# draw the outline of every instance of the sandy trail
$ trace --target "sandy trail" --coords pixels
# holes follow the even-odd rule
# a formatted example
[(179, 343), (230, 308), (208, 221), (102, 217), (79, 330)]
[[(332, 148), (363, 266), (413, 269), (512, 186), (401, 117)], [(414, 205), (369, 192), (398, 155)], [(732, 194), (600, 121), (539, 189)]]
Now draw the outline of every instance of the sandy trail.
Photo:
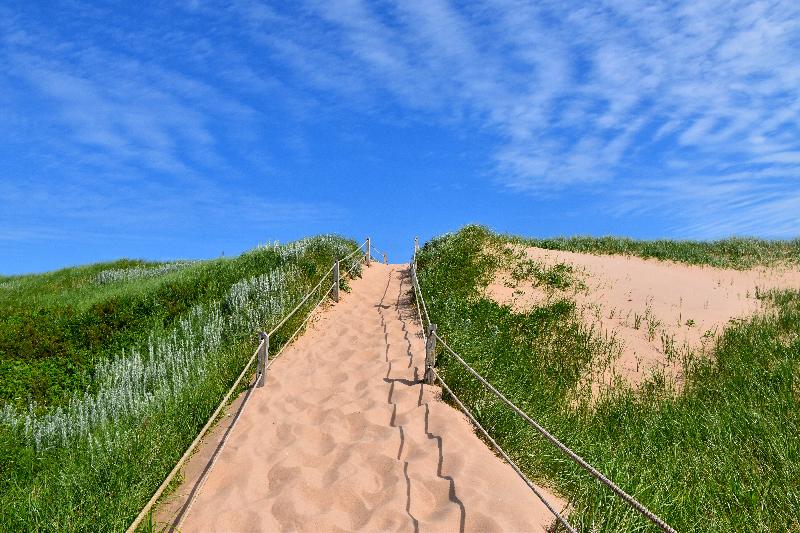
[(509, 282), (509, 275), (501, 272), (487, 290), (488, 297), (518, 309), (527, 309), (552, 299), (567, 296), (575, 301), (586, 322), (621, 345), (621, 356), (600, 376), (595, 376), (593, 386), (612, 384), (617, 376), (631, 384), (638, 385), (655, 371), (662, 371), (682, 385), (682, 356), (690, 351), (703, 353), (712, 347), (715, 339), (731, 320), (748, 317), (762, 309), (762, 302), (756, 294), (775, 288), (800, 289), (800, 269), (793, 265), (738, 270), (717, 268), (619, 255), (596, 255), (518, 246), (509, 246), (528, 259), (549, 267), (561, 263), (571, 265), (583, 286), (565, 291), (547, 291), (528, 282), (515, 285)]
[[(265, 388), (256, 390), (202, 488), (198, 492), (181, 525), (181, 531), (544, 531), (552, 522), (552, 516), (509, 466), (492, 454), (461, 414), (438, 399), (438, 388), (420, 384), (424, 368), (424, 345), (409, 300), (410, 283), (405, 265), (374, 265), (364, 270), (364, 278), (352, 281), (353, 292), (344, 295), (341, 302), (322, 312), (306, 333), (271, 366)], [(561, 500), (544, 490), (558, 510), (565, 506)]]

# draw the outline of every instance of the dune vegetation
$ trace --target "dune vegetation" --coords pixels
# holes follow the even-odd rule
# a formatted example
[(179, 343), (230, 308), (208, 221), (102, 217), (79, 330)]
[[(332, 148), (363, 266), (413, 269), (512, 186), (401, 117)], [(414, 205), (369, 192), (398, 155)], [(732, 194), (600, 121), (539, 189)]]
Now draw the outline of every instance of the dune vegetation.
[(547, 249), (596, 254), (606, 254), (629, 255), (640, 257), (725, 268), (744, 269), (756, 266), (769, 266), (788, 263), (800, 263), (800, 239), (788, 240), (769, 240), (750, 238), (730, 238), (716, 241), (660, 240), (645, 241), (611, 236), (597, 238), (585, 236), (546, 238), (530, 238), (505, 235), (501, 238), (507, 242), (522, 244)]
[[(472, 226), (430, 241), (417, 253), (419, 278), (431, 319), (446, 342), (508, 397), (580, 455), (680, 531), (800, 531), (800, 319), (800, 291), (769, 291), (759, 295), (766, 305), (763, 313), (730, 323), (716, 339), (711, 356), (688, 359), (684, 385), (679, 391), (655, 374), (638, 388), (621, 386), (593, 401), (576, 393), (584, 376), (616, 353), (609, 340), (587, 326), (576, 313), (576, 304), (567, 297), (548, 301), (527, 310), (516, 310), (486, 298), (483, 292), (499, 265), (497, 254), (490, 252), (511, 242), (573, 251), (635, 255), (690, 263), (738, 268), (798, 261), (798, 242), (737, 239), (710, 243), (671, 241), (644, 242), (610, 238), (586, 238), (535, 240), (494, 234), (482, 227)], [(554, 448), (487, 391), (447, 353), (439, 351), (437, 365), (446, 382), (531, 478), (551, 487), (569, 501), (568, 518), (581, 531), (650, 531), (656, 528)], [(520, 270), (517, 275), (534, 277), (538, 283), (563, 285), (571, 280), (567, 267), (550, 272)]]
[[(0, 279), (0, 530), (93, 531), (120, 531), (127, 527), (181, 455), (218, 404), (255, 349), (257, 330), (269, 330), (312, 288), (334, 260), (355, 251), (355, 242), (334, 236), (322, 236), (283, 245), (262, 246), (234, 258), (160, 263), (126, 260), (67, 269), (39, 275), (7, 276)], [(304, 308), (271, 338), (270, 351), (278, 351), (304, 318)]]

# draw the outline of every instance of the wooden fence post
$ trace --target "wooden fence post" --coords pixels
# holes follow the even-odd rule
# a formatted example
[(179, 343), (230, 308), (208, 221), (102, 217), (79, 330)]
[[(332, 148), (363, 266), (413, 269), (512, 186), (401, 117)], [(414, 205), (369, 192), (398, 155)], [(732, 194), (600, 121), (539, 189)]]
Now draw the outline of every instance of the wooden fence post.
[(436, 339), (435, 334), (437, 325), (431, 324), (429, 327), (426, 348), (425, 371), (424, 379), (426, 384), (433, 385), (435, 380), (433, 370), (436, 363), (436, 356), (435, 352), (436, 346)]
[(334, 264), (334, 279), (333, 298), (335, 302), (339, 302), (339, 295), (340, 273), (340, 267), (338, 259)]
[(264, 386), (266, 378), (266, 370), (269, 348), (269, 334), (260, 331), (258, 338), (264, 342), (259, 349), (258, 360), (258, 377), (256, 386), (260, 388)]
[(367, 266), (370, 266), (371, 262), (371, 241), (369, 237), (367, 237), (366, 242), (366, 262)]

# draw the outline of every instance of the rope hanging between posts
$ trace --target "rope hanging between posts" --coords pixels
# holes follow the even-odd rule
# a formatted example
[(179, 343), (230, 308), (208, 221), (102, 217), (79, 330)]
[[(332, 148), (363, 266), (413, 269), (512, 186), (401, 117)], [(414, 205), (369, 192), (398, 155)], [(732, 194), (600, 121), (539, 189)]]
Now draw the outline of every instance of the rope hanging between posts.
[(502, 448), (490, 435), (454, 393), (434, 369), (431, 374), (435, 377), (464, 413), (497, 451), (523, 480), (539, 499), (564, 527), (571, 533), (578, 533), (567, 521), (547, 500), (521, 470)]
[(258, 352), (258, 368), (256, 382), (256, 386), (260, 388), (264, 386), (266, 373), (268, 355), (269, 351), (269, 334), (260, 331), (259, 338), (261, 341)]
[(442, 386), (459, 406), (465, 414), (484, 435), (494, 447), (512, 467), (539, 499), (564, 527), (571, 533), (576, 533), (574, 529), (553, 507), (544, 497), (507, 454), (488, 433), (472, 414), (452, 391), (435, 370), (436, 358), (436, 325), (431, 323), (428, 327), (428, 332), (426, 336), (424, 320), (420, 307), (420, 302), (424, 305), (424, 300), (421, 293), (416, 275), (416, 252), (411, 268), (412, 285), (415, 291), (418, 315), (422, 324), (422, 335), (425, 340), (426, 352), (424, 382), (429, 385), (433, 385), (437, 379)]
[(339, 261), (334, 262), (334, 268), (333, 273), (334, 277), (333, 286), (333, 297), (334, 301), (338, 303), (339, 301), (340, 273), (339, 269), (340, 267)]
[(426, 348), (425, 371), (424, 379), (426, 384), (431, 385), (434, 383), (434, 370), (436, 363), (436, 324), (430, 324), (426, 341)]
[[(244, 411), (252, 395), (253, 387), (250, 387), (246, 396), (235, 417), (226, 431), (222, 440), (217, 447), (209, 465), (204, 471), (197, 483), (196, 488), (193, 492), (193, 495), (199, 494), (200, 490), (203, 486), (227, 442), (228, 437)], [(316, 304), (307, 315), (303, 322), (298, 326), (290, 337), (282, 346), (272, 359), (268, 361), (264, 370), (261, 376), (266, 376), (266, 371), (280, 356), (287, 347), (303, 329), (316, 310), (324, 301), (333, 288), (332, 284)], [(179, 530), (182, 522), (191, 507), (194, 499), (190, 498), (185, 504), (177, 522), (174, 525), (173, 530)]]

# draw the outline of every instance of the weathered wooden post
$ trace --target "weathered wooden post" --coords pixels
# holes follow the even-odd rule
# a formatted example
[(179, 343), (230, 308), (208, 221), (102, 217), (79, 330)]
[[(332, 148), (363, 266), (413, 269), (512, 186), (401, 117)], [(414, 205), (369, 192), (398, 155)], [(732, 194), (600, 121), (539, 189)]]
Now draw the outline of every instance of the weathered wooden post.
[(371, 262), (371, 241), (369, 237), (367, 237), (366, 242), (366, 262), (367, 266), (370, 266)]
[(264, 387), (266, 376), (266, 367), (268, 358), (269, 344), (269, 334), (260, 331), (259, 335), (259, 339), (263, 341), (260, 345), (258, 357), (258, 372), (257, 387)]
[(433, 385), (435, 380), (433, 369), (434, 369), (436, 361), (436, 356), (435, 352), (436, 346), (436, 324), (430, 324), (428, 332), (428, 336), (426, 346), (425, 373), (424, 378), (426, 384)]
[(339, 302), (339, 296), (340, 274), (340, 265), (338, 259), (334, 264), (334, 279), (333, 298), (335, 302)]
[(384, 252), (383, 254), (384, 264), (388, 265), (388, 261), (387, 254)]

